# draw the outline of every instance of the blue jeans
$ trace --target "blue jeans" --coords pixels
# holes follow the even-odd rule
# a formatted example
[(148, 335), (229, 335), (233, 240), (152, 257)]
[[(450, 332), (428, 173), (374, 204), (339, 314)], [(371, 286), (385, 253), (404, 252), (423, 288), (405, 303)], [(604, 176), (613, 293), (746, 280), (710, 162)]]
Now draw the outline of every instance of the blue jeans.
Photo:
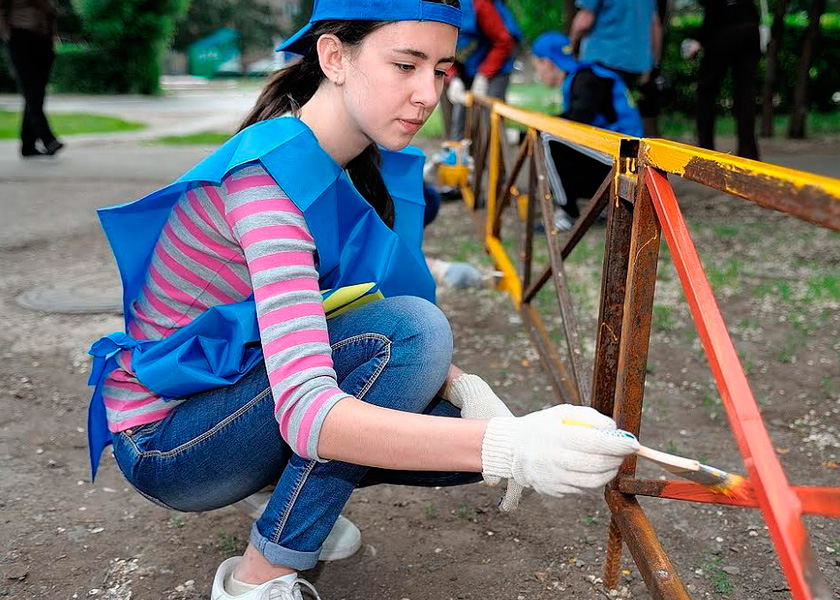
[[(251, 529), (250, 542), (273, 564), (300, 570), (315, 567), (322, 545), (354, 488), (381, 483), (428, 486), (447, 486), (480, 481), (480, 474), (389, 470), (365, 467), (334, 460), (321, 463), (296, 456), (280, 435), (274, 415), (274, 402), (265, 369), (261, 364), (232, 386), (194, 395), (160, 421), (114, 435), (114, 456), (127, 479), (140, 493), (159, 505), (181, 511), (205, 511), (229, 505), (271, 484), (277, 484), (265, 511)], [(452, 337), (446, 317), (433, 304), (415, 297), (396, 297), (373, 302), (328, 320), (328, 325), (337, 380), (342, 390), (368, 403), (397, 410), (454, 417), (460, 416), (457, 408), (436, 396), (451, 363)]]

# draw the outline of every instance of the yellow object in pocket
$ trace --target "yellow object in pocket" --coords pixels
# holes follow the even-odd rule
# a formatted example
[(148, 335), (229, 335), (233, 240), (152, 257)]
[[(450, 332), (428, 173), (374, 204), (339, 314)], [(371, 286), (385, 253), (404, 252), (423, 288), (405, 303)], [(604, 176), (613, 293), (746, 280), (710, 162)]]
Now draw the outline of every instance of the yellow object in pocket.
[(337, 316), (349, 310), (377, 300), (383, 299), (384, 296), (378, 288), (376, 283), (371, 282), (370, 282), (321, 291), (324, 309), (327, 319)]

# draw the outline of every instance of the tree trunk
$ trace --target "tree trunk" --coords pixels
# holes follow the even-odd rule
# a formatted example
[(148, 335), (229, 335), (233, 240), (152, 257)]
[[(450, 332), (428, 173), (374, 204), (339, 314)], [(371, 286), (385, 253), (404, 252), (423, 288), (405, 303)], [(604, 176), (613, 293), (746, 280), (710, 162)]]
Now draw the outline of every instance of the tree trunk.
[(778, 55), (784, 32), (784, 18), (791, 0), (777, 0), (771, 34), (766, 56), (766, 70), (762, 98), (762, 113), (760, 135), (766, 138), (771, 138), (774, 134), (774, 114), (773, 99), (778, 71)]
[(812, 61), (820, 30), (820, 19), (826, 8), (827, 0), (813, 0), (809, 13), (809, 23), (807, 28), (798, 70), (794, 93), (794, 104), (790, 119), (788, 131), (788, 137), (792, 139), (803, 139), (806, 135), (806, 122), (809, 110), (808, 101), (808, 86)]
[(576, 12), (575, 0), (563, 0), (563, 31), (566, 35), (569, 33), (572, 21)]

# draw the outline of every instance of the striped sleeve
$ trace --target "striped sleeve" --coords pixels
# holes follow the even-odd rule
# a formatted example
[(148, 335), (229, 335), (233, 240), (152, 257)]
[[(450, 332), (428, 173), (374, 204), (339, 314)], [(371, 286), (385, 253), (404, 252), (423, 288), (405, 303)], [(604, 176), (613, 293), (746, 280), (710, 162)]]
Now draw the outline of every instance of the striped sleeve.
[(339, 390), (333, 365), (329, 338), (315, 264), (315, 245), (301, 212), (259, 163), (248, 163), (227, 175), (222, 184), (225, 200), (225, 217), (233, 234), (244, 251), (253, 289), (266, 367), (275, 402), (275, 415), (283, 438), (297, 454), (305, 458), (318, 460), (317, 443), (325, 416), (335, 403), (349, 395)]

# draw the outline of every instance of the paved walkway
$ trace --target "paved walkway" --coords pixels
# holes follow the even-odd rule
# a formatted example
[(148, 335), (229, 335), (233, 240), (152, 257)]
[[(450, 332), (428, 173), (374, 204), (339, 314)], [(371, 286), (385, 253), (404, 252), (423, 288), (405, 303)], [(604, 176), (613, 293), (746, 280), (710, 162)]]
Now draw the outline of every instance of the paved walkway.
[[(259, 92), (258, 81), (244, 89), (229, 81), (218, 81), (199, 86), (193, 85), (172, 86), (161, 96), (155, 97), (135, 95), (115, 96), (53, 95), (47, 98), (47, 113), (81, 112), (106, 115), (146, 124), (146, 128), (139, 131), (67, 136), (67, 140), (74, 146), (99, 143), (103, 141), (120, 142), (141, 141), (169, 135), (184, 135), (209, 131), (234, 131), (255, 102)], [(18, 95), (0, 94), (0, 109), (20, 110), (21, 100)], [(17, 148), (16, 140), (2, 140), (0, 144), (0, 154), (5, 154), (7, 148)]]

